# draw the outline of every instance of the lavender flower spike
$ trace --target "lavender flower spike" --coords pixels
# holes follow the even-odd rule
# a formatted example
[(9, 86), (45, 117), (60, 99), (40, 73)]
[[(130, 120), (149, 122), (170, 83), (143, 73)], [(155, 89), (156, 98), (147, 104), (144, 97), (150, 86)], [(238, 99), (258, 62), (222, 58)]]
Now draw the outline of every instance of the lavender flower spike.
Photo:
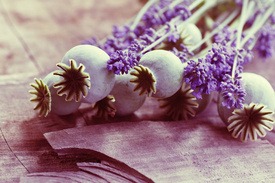
[(126, 73), (127, 74), (129, 70), (138, 64), (139, 59), (140, 59), (138, 55), (137, 55), (133, 52), (130, 50), (121, 51), (123, 50), (117, 50), (117, 51), (113, 53), (110, 55), (110, 59), (107, 63), (107, 68), (114, 71), (114, 73), (118, 75)]
[(243, 109), (244, 105), (243, 103), (245, 99), (246, 93), (241, 81), (241, 77), (240, 77), (236, 74), (234, 78), (234, 83), (232, 79), (229, 75), (227, 76), (229, 76), (227, 81), (226, 82), (222, 82), (221, 86), (222, 90), (222, 95), (224, 100), (222, 103), (223, 106), (225, 106), (230, 109), (231, 107), (236, 108)]
[(274, 53), (275, 45), (274, 40), (275, 42), (275, 28), (272, 27), (272, 25), (267, 24), (260, 30), (259, 37), (256, 46), (257, 52), (258, 50), (259, 57), (266, 59), (272, 57)]
[(185, 68), (184, 73), (185, 82), (189, 84), (190, 84), (191, 89), (196, 90), (194, 89), (199, 88), (199, 92), (193, 92), (193, 94), (196, 98), (200, 99), (202, 98), (201, 94), (211, 94), (209, 93), (216, 90), (217, 83), (216, 78), (214, 78), (212, 70), (213, 70), (212, 65), (204, 60), (205, 59), (198, 59), (198, 62), (194, 61), (195, 60), (190, 60)]

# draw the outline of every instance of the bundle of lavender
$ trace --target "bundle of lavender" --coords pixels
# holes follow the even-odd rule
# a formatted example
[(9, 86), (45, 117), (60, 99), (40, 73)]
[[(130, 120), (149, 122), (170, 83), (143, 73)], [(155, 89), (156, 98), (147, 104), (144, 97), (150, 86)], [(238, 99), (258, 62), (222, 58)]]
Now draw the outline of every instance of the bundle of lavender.
[(57, 65), (60, 69), (48, 74), (44, 79), (36, 80), (36, 84), (30, 84), (36, 89), (29, 92), (36, 96), (30, 100), (38, 103), (34, 110), (40, 110), (39, 114), (46, 116), (50, 111), (59, 115), (66, 115), (72, 113), (83, 103), (93, 104), (99, 116), (103, 116), (107, 119), (109, 115), (129, 115), (141, 107), (147, 97), (157, 97), (161, 108), (166, 108), (169, 116), (174, 120), (185, 119), (204, 110), (212, 100), (213, 92), (219, 92), (217, 104), (219, 115), (235, 138), (240, 137), (242, 141), (246, 141), (248, 137), (252, 140), (256, 140), (258, 136), (262, 137), (266, 135), (266, 130), (272, 130), (274, 122), (272, 115), (275, 108), (275, 96), (273, 88), (267, 80), (259, 75), (243, 72), (244, 66), (252, 60), (254, 53), (264, 60), (273, 56), (275, 33), (275, 4), (274, 0), (157, 0), (149, 0), (132, 20), (123, 26), (114, 26), (112, 34), (103, 40), (99, 40), (94, 36), (69, 50)]

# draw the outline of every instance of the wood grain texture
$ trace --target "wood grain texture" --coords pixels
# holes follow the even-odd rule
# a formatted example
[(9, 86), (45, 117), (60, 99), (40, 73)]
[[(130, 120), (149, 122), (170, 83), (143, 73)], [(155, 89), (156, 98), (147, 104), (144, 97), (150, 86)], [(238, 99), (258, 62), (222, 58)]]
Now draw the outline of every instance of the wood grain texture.
[[(124, 24), (139, 10), (144, 2), (129, 0), (88, 0), (80, 3), (76, 0), (0, 0), (0, 22), (1, 26), (0, 47), (0, 97), (0, 182), (14, 182), (27, 181), (30, 177), (37, 181), (37, 175), (62, 175), (64, 171), (69, 176), (76, 174), (80, 166), (84, 170), (87, 164), (66, 158), (62, 156), (64, 152), (55, 149), (66, 147), (75, 147), (72, 143), (78, 139), (78, 148), (84, 148), (105, 153), (103, 157), (97, 154), (93, 156), (103, 159), (107, 157), (106, 162), (110, 164), (110, 158), (116, 158), (116, 167), (120, 170), (128, 166), (136, 171), (157, 182), (166, 182), (172, 178), (176, 181), (189, 180), (214, 181), (225, 180), (256, 181), (274, 179), (274, 149), (275, 141), (274, 133), (269, 133), (265, 139), (254, 142), (242, 143), (232, 138), (218, 116), (215, 103), (211, 104), (207, 110), (186, 122), (171, 122), (169, 118), (165, 116), (164, 111), (158, 108), (158, 102), (152, 98), (147, 99), (143, 107), (130, 116), (124, 117), (114, 117), (107, 121), (92, 116), (94, 112), (90, 105), (82, 105), (80, 109), (68, 116), (58, 116), (51, 114), (46, 118), (39, 118), (37, 114), (33, 109), (33, 104), (29, 102), (30, 95), (27, 91), (31, 89), (29, 83), (34, 82), (34, 77), (42, 78), (48, 73), (56, 68), (56, 63), (60, 61), (65, 52), (85, 39), (95, 35), (101, 39), (109, 35), (113, 24)], [(275, 88), (274, 72), (275, 64), (273, 58), (264, 63), (256, 58), (244, 69), (262, 75), (270, 81)], [(63, 144), (62, 139), (53, 139), (61, 135), (69, 139)], [(87, 168), (85, 173), (95, 171), (94, 169)], [(104, 166), (107, 164), (92, 164), (94, 166)], [(74, 140), (70, 134), (76, 133)], [(97, 174), (103, 173), (97, 168)], [(138, 176), (134, 173), (133, 179)], [(43, 133), (48, 138), (48, 142)], [(89, 140), (85, 139), (89, 135)]]
[(21, 177), (20, 182), (51, 182), (49, 181), (58, 182), (103, 182), (138, 183), (152, 183), (153, 181), (138, 172), (125, 164), (107, 156), (101, 153), (91, 150), (87, 149), (71, 148), (56, 150), (62, 160), (67, 161), (76, 162), (77, 169), (64, 171), (54, 172), (44, 172), (32, 173), (25, 176)]
[(42, 78), (51, 71), (56, 69), (56, 64), (60, 61), (67, 50), (74, 46), (79, 44), (86, 38), (96, 35), (101, 39), (110, 34), (113, 23), (122, 25), (138, 11), (142, 5), (139, 1), (123, 0), (114, 1), (108, 0), (97, 1), (91, 0), (80, 3), (74, 0), (49, 1), (37, 0), (0, 0), (0, 22), (1, 26), (0, 47), (0, 54), (1, 58), (0, 63), (0, 127), (1, 131), (0, 176), (0, 182), (19, 182), (20, 177), (29, 173), (36, 172), (68, 170), (72, 170), (76, 167), (76, 163), (67, 162), (59, 159), (43, 135), (44, 133), (73, 127), (86, 126), (87, 124), (86, 120), (79, 111), (67, 116), (60, 116), (50, 115), (46, 118), (39, 118), (37, 112), (33, 111), (34, 105), (28, 101), (32, 97), (28, 92), (31, 88), (28, 83), (34, 83), (34, 78)]
[(82, 148), (91, 149), (104, 154), (125, 163), (149, 178), (156, 182), (169, 182), (171, 179), (174, 182), (230, 182), (253, 181), (257, 182), (274, 180), (275, 163), (272, 157), (275, 155), (275, 147), (266, 140), (259, 140), (255, 142), (248, 142), (244, 143), (232, 138), (218, 117), (198, 117), (192, 120), (173, 122), (175, 121), (157, 121), (127, 122), (113, 123), (102, 125), (97, 125), (81, 128), (75, 128), (54, 132), (46, 133), (45, 136), (54, 149), (73, 148)]

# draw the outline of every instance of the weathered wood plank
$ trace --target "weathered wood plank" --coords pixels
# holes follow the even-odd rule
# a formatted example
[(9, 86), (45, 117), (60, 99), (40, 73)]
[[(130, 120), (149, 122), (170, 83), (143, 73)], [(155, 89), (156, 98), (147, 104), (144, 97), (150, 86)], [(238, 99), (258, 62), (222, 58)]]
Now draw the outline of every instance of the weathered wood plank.
[[(2, 131), (0, 131), (0, 175), (0, 182), (19, 182), (19, 178), (29, 173), (18, 159), (18, 157), (11, 151), (9, 146), (8, 146), (5, 138), (3, 135)], [(11, 168), (6, 168), (8, 167), (13, 167)]]
[[(89, 38), (93, 35), (97, 36), (101, 39), (105, 37), (111, 33), (112, 25), (117, 24), (122, 25), (126, 22), (140, 9), (141, 5), (138, 1), (122, 0), (113, 1), (111, 0), (97, 1), (93, 0), (80, 3), (78, 1), (70, 0), (64, 0), (60, 1), (52, 0), (45, 1), (41, 0), (30, 0), (26, 1), (12, 0), (2, 0), (7, 12), (14, 27), (26, 44), (30, 53), (35, 61), (40, 72), (45, 70), (49, 72), (56, 68), (55, 64), (61, 60), (66, 51), (67, 51), (72, 47), (81, 43), (84, 39)], [(32, 72), (35, 70), (30, 67), (26, 67), (27, 71)]]
[[(44, 138), (43, 134), (47, 132), (59, 130), (67, 128), (78, 127), (87, 125), (86, 118), (78, 111), (71, 115), (62, 117), (50, 114), (47, 118), (39, 118), (36, 112), (32, 110), (33, 104), (29, 102), (30, 95), (28, 92), (31, 88), (28, 83), (34, 82), (33, 77), (42, 78), (50, 71), (56, 68), (55, 64), (60, 61), (67, 50), (93, 35), (103, 38), (111, 32), (111, 28), (113, 24), (123, 24), (138, 11), (142, 4), (137, 1), (124, 0), (112, 1), (108, 0), (102, 1), (86, 1), (81, 3), (73, 0), (56, 1), (30, 0), (26, 1), (16, 0), (0, 0), (0, 22), (1, 26), (0, 47), (1, 48), (0, 55), (2, 59), (0, 61), (0, 120), (1, 138), (4, 137), (6, 141), (1, 140), (1, 155), (0, 182), (18, 182), (21, 176), (30, 172), (58, 171), (63, 170), (71, 170), (75, 168), (76, 164), (62, 160), (54, 153), (52, 148)], [(123, 8), (126, 6), (132, 8)]]
[[(39, 118), (36, 111), (33, 111), (33, 104), (29, 102), (30, 95), (27, 90), (31, 89), (28, 82), (25, 83), (17, 84), (6, 84), (5, 86), (1, 86), (1, 94), (0, 103), (6, 105), (0, 105), (0, 111), (1, 109), (0, 118), (0, 127), (2, 130), (7, 142), (12, 150), (19, 158), (31, 172), (36, 171), (41, 171), (46, 168), (37, 162), (42, 154), (46, 151), (52, 150), (48, 143), (43, 136), (43, 133), (68, 128), (79, 126), (86, 125), (85, 121), (81, 115), (77, 112), (71, 115), (62, 117), (53, 115), (51, 115), (47, 118)], [(12, 169), (14, 167), (4, 167)]]
[[(113, 159), (104, 155), (88, 149), (82, 149), (74, 148), (72, 149), (63, 149), (58, 151), (59, 157), (63, 160), (68, 161), (77, 162), (77, 169), (69, 171), (50, 172), (46, 172), (32, 173), (25, 176), (21, 177), (20, 182), (44, 182), (48, 181), (69, 182), (67, 181), (76, 182), (96, 182), (94, 183), (103, 182), (107, 182), (140, 183), (152, 183), (152, 180), (149, 179), (133, 169), (129, 167), (123, 163)], [(100, 157), (100, 159), (94, 158), (95, 156)]]
[[(158, 178), (173, 170), (172, 174), (166, 174), (166, 178), (172, 177), (176, 180), (182, 180), (182, 174), (189, 172), (198, 179), (214, 180), (230, 180), (234, 178), (239, 181), (243, 176), (249, 180), (272, 179), (273, 164), (274, 148), (266, 141), (258, 141), (254, 143), (243, 144), (233, 139), (225, 129), (218, 117), (215, 104), (213, 104), (203, 113), (185, 123), (165, 122), (170, 120), (158, 107), (158, 103), (153, 99), (147, 100), (144, 106), (133, 115), (125, 117), (115, 117), (106, 122), (90, 116), (94, 114), (89, 105), (82, 105), (81, 109), (71, 115), (63, 117), (50, 114), (47, 118), (38, 118), (37, 113), (32, 110), (33, 106), (29, 101), (30, 96), (28, 92), (30, 88), (29, 83), (33, 81), (33, 77), (42, 78), (50, 71), (56, 69), (55, 64), (60, 61), (66, 51), (79, 43), (84, 39), (94, 35), (103, 38), (110, 33), (113, 24), (122, 24), (126, 22), (140, 9), (141, 5), (139, 1), (124, 0), (84, 1), (80, 3), (74, 0), (65, 0), (61, 1), (51, 0), (30, 0), (26, 1), (18, 0), (0, 0), (0, 22), (1, 26), (0, 33), (5, 36), (0, 36), (0, 66), (0, 126), (2, 134), (0, 140), (1, 149), (0, 158), (0, 182), (16, 182), (28, 173), (56, 171), (71, 171), (76, 169), (76, 162), (68, 162), (59, 158), (43, 135), (45, 133), (71, 128), (97, 124), (110, 123), (102, 126), (96, 125), (90, 132), (83, 130), (88, 134), (95, 131), (96, 138), (91, 140), (90, 144), (97, 139), (101, 140), (103, 144), (96, 142), (92, 147), (113, 157), (124, 160), (127, 164), (140, 170), (146, 175)], [(246, 66), (246, 70), (260, 74), (267, 78), (275, 88), (274, 71), (274, 57), (265, 63), (255, 58), (253, 62)], [(116, 147), (125, 148), (114, 151), (107, 150), (110, 143), (113, 147), (123, 139)], [(274, 133), (268, 133), (267, 139), (274, 144)], [(121, 131), (114, 131), (123, 123), (114, 124), (122, 121), (126, 122)], [(80, 139), (80, 147), (88, 147), (84, 139)], [(162, 163), (168, 167), (173, 162), (172, 170), (165, 167), (158, 167)], [(139, 149), (142, 153), (131, 159), (129, 155), (134, 156)], [(189, 174), (184, 179), (192, 180)], [(143, 135), (141, 139), (135, 139), (139, 135)], [(222, 142), (216, 140), (222, 136)], [(135, 152), (133, 147), (140, 148)], [(128, 148), (128, 156), (120, 157), (127, 153)], [(183, 170), (179, 175), (175, 172)], [(157, 149), (152, 149), (150, 143)], [(161, 122), (148, 122), (148, 120)], [(136, 141), (136, 145), (130, 146)], [(178, 162), (173, 158), (179, 158)], [(156, 171), (162, 171), (157, 175)], [(180, 143), (183, 139), (185, 143)], [(134, 139), (128, 139), (129, 136)]]
[(175, 122), (169, 121), (165, 122), (161, 121), (157, 122), (148, 121), (138, 122), (129, 122), (113, 123), (102, 125), (96, 125), (83, 128), (77, 128), (67, 129), (57, 132), (46, 133), (45, 136), (54, 149), (71, 148), (86, 148), (97, 151), (125, 163), (149, 178), (156, 182), (169, 182), (169, 180), (176, 182), (191, 181), (198, 182), (211, 181), (209, 182), (221, 181), (225, 182), (238, 181), (258, 181), (275, 179), (274, 173), (275, 169), (274, 160), (269, 157), (274, 157), (275, 151), (275, 147), (265, 140), (259, 140), (255, 142), (248, 142), (244, 143), (234, 139), (230, 135), (219, 118), (217, 117), (198, 118), (192, 120)]
[(24, 46), (19, 38), (18, 32), (17, 31), (13, 25), (9, 16), (8, 12), (2, 2), (1, 0), (0, 2), (0, 23), (1, 27), (0, 32), (0, 58), (1, 56), (0, 65), (0, 75), (4, 75), (17, 74), (24, 73), (27, 71), (26, 70), (22, 68), (29, 68), (27, 69), (33, 70), (33, 72), (37, 74), (37, 72), (35, 72), (35, 67), (34, 63), (30, 60), (27, 53), (24, 48)]

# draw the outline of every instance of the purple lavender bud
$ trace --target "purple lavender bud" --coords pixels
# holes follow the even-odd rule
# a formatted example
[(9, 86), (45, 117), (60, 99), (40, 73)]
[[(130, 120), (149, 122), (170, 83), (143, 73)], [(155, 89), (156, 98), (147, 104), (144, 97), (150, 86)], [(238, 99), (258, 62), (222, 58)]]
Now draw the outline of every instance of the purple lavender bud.
[(243, 0), (235, 0), (235, 4), (241, 6), (242, 6), (243, 2)]
[(207, 62), (206, 63), (204, 59), (198, 59), (198, 62), (194, 61), (195, 60), (190, 60), (185, 68), (184, 73), (185, 82), (190, 84), (191, 89), (193, 89), (200, 88), (198, 92), (194, 92), (193, 95), (194, 95), (198, 98), (201, 98), (201, 94), (211, 94), (209, 93), (216, 90), (216, 78), (214, 78), (211, 66), (211, 64)]
[(186, 48), (188, 47), (186, 46), (182, 43), (181, 42), (180, 47), (181, 47), (183, 52), (191, 56), (194, 56), (194, 53), (188, 50), (190, 49)]
[(115, 38), (121, 38), (125, 37), (130, 30), (129, 26), (126, 25), (122, 26), (114, 25), (113, 28), (112, 32)]
[(231, 108), (243, 108), (244, 96), (245, 98), (246, 94), (242, 81), (241, 83), (241, 78), (237, 73), (234, 78), (233, 80), (232, 77), (228, 75), (227, 76), (227, 80), (223, 81), (221, 85), (222, 95), (224, 100), (222, 103), (223, 106), (225, 106), (230, 109)]
[(275, 28), (272, 27), (272, 25), (266, 24), (259, 32), (259, 36), (256, 44), (255, 47), (257, 49), (259, 57), (265, 59), (272, 57), (274, 53), (275, 45), (274, 40), (275, 42)]
[(117, 50), (117, 51), (113, 53), (110, 55), (110, 59), (107, 63), (107, 68), (114, 71), (114, 73), (119, 75), (121, 74), (128, 73), (129, 70), (138, 64), (140, 57), (140, 56), (130, 50), (126, 50), (122, 51), (123, 50)]
[(185, 20), (191, 16), (191, 13), (187, 6), (179, 4), (180, 5), (175, 6), (175, 12), (174, 16), (176, 16), (181, 15), (181, 19), (184, 20)]
[(178, 32), (177, 31), (173, 31), (167, 38), (168, 41), (171, 42), (175, 43), (179, 40), (180, 36)]
[(172, 52), (180, 59), (182, 63), (184, 63), (188, 61), (187, 56), (187, 54), (186, 53), (182, 51), (178, 51), (176, 47), (173, 47), (173, 48)]
[(270, 17), (271, 23), (274, 24), (275, 24), (275, 13), (272, 13)]
[(81, 42), (81, 44), (86, 45), (93, 45), (99, 47), (101, 46), (97, 37), (95, 36), (90, 37), (92, 38), (86, 39), (85, 40)]
[[(231, 41), (231, 40), (233, 36), (236, 31), (237, 30), (233, 30), (228, 27), (230, 26), (225, 26), (223, 29), (216, 34), (214, 36), (214, 42), (217, 43), (226, 43), (230, 41)], [(218, 24), (217, 22), (215, 25)]]

